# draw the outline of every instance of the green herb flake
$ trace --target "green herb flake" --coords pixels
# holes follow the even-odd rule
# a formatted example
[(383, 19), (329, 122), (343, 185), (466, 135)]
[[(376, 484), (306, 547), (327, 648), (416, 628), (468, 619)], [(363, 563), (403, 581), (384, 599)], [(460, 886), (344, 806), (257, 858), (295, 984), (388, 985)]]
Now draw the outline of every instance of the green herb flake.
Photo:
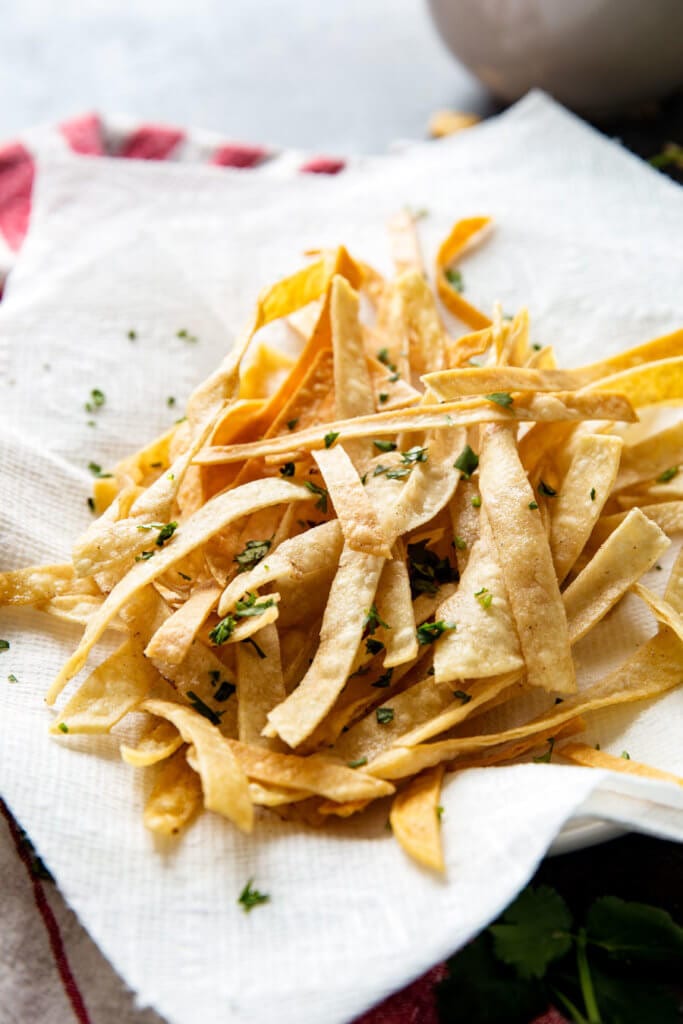
[(471, 506), (475, 508), (481, 507), (482, 501), (480, 495), (474, 495), (471, 500)]
[(198, 341), (198, 337), (184, 328), (177, 331), (177, 337), (189, 343), (195, 343)]
[(288, 420), (286, 424), (289, 431), (294, 431), (299, 422), (299, 417)]
[(90, 399), (86, 402), (84, 407), (87, 412), (92, 413), (95, 409), (100, 408), (106, 403), (106, 397), (104, 393), (101, 389), (96, 388), (91, 390), (90, 395)]
[(625, 760), (630, 760), (630, 754), (625, 750), (624, 749), (621, 753), (620, 757)]
[(459, 575), (457, 569), (453, 568), (447, 558), (441, 558), (433, 551), (428, 548), (429, 539), (412, 544), (407, 546), (408, 566), (412, 598), (416, 598), (419, 594), (426, 594), (435, 595), (442, 584), (458, 581)]
[(275, 604), (274, 598), (268, 598), (258, 603), (256, 594), (252, 592), (247, 592), (245, 599), (236, 601), (235, 612), (235, 618), (245, 618), (259, 615)]
[(214, 699), (218, 702), (222, 703), (229, 699), (230, 696), (236, 692), (236, 685), (225, 680), (223, 680), (214, 695)]
[(533, 343), (531, 347), (532, 347), (533, 350), (537, 352), (541, 351), (542, 346), (538, 343)]
[(461, 689), (453, 691), (453, 695), (455, 698), (460, 700), (463, 705), (469, 703), (472, 699), (472, 695)]
[(133, 341), (137, 339), (137, 333), (134, 329), (130, 329), (127, 333), (127, 336), (129, 340)]
[(286, 478), (293, 477), (295, 473), (295, 463), (291, 461), (285, 463), (280, 467), (279, 471), (281, 475)]
[(391, 441), (381, 440), (373, 440), (373, 445), (380, 451), (384, 453), (395, 451), (397, 447), (396, 443)]
[(674, 167), (678, 169), (683, 169), (683, 147), (673, 142), (668, 142), (661, 151), (648, 159), (649, 164), (658, 169), (664, 169), (670, 167)]
[(444, 272), (445, 277), (453, 289), (460, 294), (464, 292), (464, 283), (462, 274), (457, 268), (447, 268)]
[(389, 394), (385, 392), (380, 392), (378, 395), (378, 399), (380, 404), (385, 404), (389, 399)]
[(414, 446), (405, 452), (401, 453), (402, 462), (407, 465), (413, 465), (419, 463), (425, 463), (428, 459), (428, 446)]
[(143, 551), (138, 555), (135, 556), (135, 561), (137, 562), (149, 560), (151, 558), (152, 558), (155, 552), (152, 549), (147, 551)]
[(378, 627), (389, 629), (392, 627), (382, 619), (379, 614), (375, 604), (373, 603), (370, 608), (365, 614), (363, 624), (366, 634), (370, 636), (375, 633)]
[(456, 460), (453, 467), (460, 470), (462, 479), (469, 480), (472, 475), (478, 467), (479, 463), (479, 457), (467, 443), (465, 447)]
[(590, 497), (591, 501), (595, 501), (596, 497), (596, 489), (593, 487), (590, 492)]
[(173, 535), (178, 527), (178, 523), (174, 521), (162, 526), (156, 539), (156, 545), (159, 547), (163, 547), (166, 543)]
[(539, 493), (547, 497), (556, 497), (558, 492), (544, 481), (545, 480), (541, 479), (538, 485), (538, 489)]
[(552, 737), (548, 739), (548, 749), (542, 754), (538, 756), (533, 758), (534, 763), (550, 763), (555, 743), (555, 739)]
[(445, 812), (445, 808), (440, 805), (436, 807), (436, 814), (437, 818), (439, 821), (442, 819)]
[(539, 506), (537, 502), (535, 500), (531, 500), (533, 501), (529, 502), (528, 507), (531, 510), (538, 510)]
[(380, 676), (378, 678), (375, 682), (371, 684), (373, 688), (385, 688), (390, 685), (393, 672), (393, 668), (389, 668)]
[(487, 400), (507, 409), (513, 405), (513, 399), (511, 394), (506, 392), (496, 392), (485, 395)]
[(324, 440), (325, 448), (328, 449), (331, 447), (339, 436), (339, 432), (331, 431), (325, 435)]
[(401, 376), (399, 372), (395, 370), (388, 378), (388, 383), (395, 383), (400, 380)]
[(226, 643), (234, 631), (236, 624), (236, 620), (233, 615), (229, 615), (221, 619), (215, 627), (209, 632), (209, 638), (215, 646), (220, 646)]
[(319, 496), (314, 506), (317, 508), (324, 514), (326, 514), (328, 510), (328, 491), (311, 481), (305, 481), (305, 487), (313, 494)]
[(670, 467), (663, 472), (656, 478), (656, 482), (662, 484), (667, 483), (673, 479), (678, 475), (679, 471), (679, 465)]
[(166, 403), (168, 407), (174, 407), (176, 404), (176, 399), (174, 396), (171, 396), (167, 397)]
[(386, 725), (391, 723), (394, 718), (394, 708), (380, 707), (376, 709), (376, 719), (379, 725)]
[(19, 682), (19, 681), (14, 673), (10, 673), (7, 678), (9, 683), (15, 684)]
[(112, 478), (113, 474), (102, 471), (102, 467), (92, 460), (88, 465), (88, 469), (96, 478), (103, 479), (108, 478)]
[(239, 896), (237, 901), (242, 907), (245, 913), (250, 912), (254, 907), (270, 902), (270, 895), (261, 892), (253, 887), (253, 879), (250, 879), (245, 886)]
[(424, 623), (417, 628), (417, 637), (419, 645), (428, 645), (434, 643), (445, 631), (452, 631), (456, 629), (456, 624), (441, 620), (430, 623)]
[(349, 768), (356, 769), (367, 765), (368, 761), (367, 757), (362, 757), (358, 759), (347, 763)]
[(58, 726), (59, 731), (60, 731), (65, 734), (69, 732), (69, 730), (68, 725), (64, 722), (60, 722)]
[(220, 725), (221, 717), (224, 713), (223, 711), (217, 712), (210, 707), (193, 691), (187, 691), (186, 696), (190, 702), (194, 710), (204, 717), (213, 724), (217, 726)]
[(0, 651), (6, 651), (10, 649), (10, 642), (4, 639), (0, 639)]
[(271, 540), (263, 539), (265, 540), (251, 540), (247, 542), (243, 551), (236, 555), (234, 559), (238, 566), (238, 574), (247, 571), (252, 568), (262, 560), (267, 554), (271, 546)]
[(486, 587), (482, 587), (479, 591), (475, 592), (474, 594), (482, 608), (486, 609), (490, 608), (493, 600), (493, 596)]
[(374, 656), (384, 649), (385, 645), (382, 642), (371, 637), (367, 637), (365, 644), (365, 648), (366, 652)]
[(377, 359), (390, 370), (395, 373), (397, 372), (397, 368), (395, 364), (391, 362), (388, 348), (384, 347), (377, 352)]
[(457, 535), (455, 535), (453, 543), (457, 550), (465, 550), (467, 547), (467, 543), (465, 539)]

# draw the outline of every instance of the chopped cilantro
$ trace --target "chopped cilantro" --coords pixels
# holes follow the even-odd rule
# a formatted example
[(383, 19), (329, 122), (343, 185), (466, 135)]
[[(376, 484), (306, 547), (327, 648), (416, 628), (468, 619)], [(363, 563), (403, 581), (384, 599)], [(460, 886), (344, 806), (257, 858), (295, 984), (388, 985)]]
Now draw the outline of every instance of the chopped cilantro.
[(472, 699), (472, 695), (462, 690), (453, 690), (453, 696), (461, 701), (462, 705), (469, 703)]
[(510, 393), (504, 392), (495, 392), (486, 395), (485, 398), (490, 401), (504, 408), (510, 408), (513, 404), (513, 399)]
[(376, 709), (376, 719), (379, 725), (384, 725), (391, 723), (394, 718), (394, 709), (392, 708), (380, 707)]
[(655, 569), (658, 571), (662, 571), (662, 566), (658, 563), (655, 564)]
[(401, 453), (402, 462), (407, 465), (413, 465), (417, 463), (423, 463), (428, 461), (428, 446), (414, 446), (405, 452)]
[(389, 629), (392, 627), (381, 618), (374, 603), (366, 613), (363, 621), (363, 625), (366, 631), (366, 635), (373, 635), (379, 626), (385, 629)]
[(397, 372), (397, 368), (395, 364), (391, 362), (389, 352), (387, 348), (383, 346), (377, 353), (377, 359), (390, 370), (395, 373)]
[(677, 465), (669, 468), (662, 472), (656, 479), (656, 483), (667, 483), (678, 475), (679, 471), (679, 466)]
[(388, 378), (388, 382), (392, 383), (396, 383), (400, 378), (401, 376), (399, 372), (395, 370)]
[(58, 726), (59, 731), (60, 731), (65, 734), (69, 732), (69, 730), (68, 725), (64, 722), (60, 722)]
[(593, 488), (591, 488), (590, 495), (591, 501), (595, 501), (596, 497), (596, 490), (593, 486)]
[(84, 407), (87, 412), (92, 413), (95, 409), (103, 406), (106, 401), (106, 397), (103, 391), (97, 388), (91, 390), (90, 395), (90, 400), (86, 402)]
[(168, 407), (174, 407), (176, 404), (176, 399), (174, 396), (171, 396), (167, 397), (166, 403)]
[(88, 465), (89, 471), (97, 478), (103, 479), (104, 478), (111, 478), (114, 474), (103, 472), (101, 466), (92, 460)]
[(464, 538), (460, 537), (461, 536), (456, 535), (453, 542), (456, 549), (461, 550), (465, 550), (467, 546), (467, 543)]
[(539, 507), (538, 503), (534, 500), (530, 501), (527, 507), (531, 510), (537, 510)]
[(550, 763), (554, 747), (555, 741), (554, 737), (550, 737), (548, 740), (548, 749), (542, 754), (538, 756), (533, 758), (534, 763)]
[(204, 717), (216, 726), (220, 725), (221, 717), (225, 712), (216, 712), (211, 708), (193, 691), (187, 691), (186, 695), (194, 710)]
[(305, 487), (314, 494), (319, 496), (314, 506), (319, 509), (324, 514), (326, 514), (328, 510), (328, 491), (311, 481), (305, 481)]
[(390, 685), (393, 672), (393, 668), (389, 668), (373, 683), (371, 684), (373, 688), (385, 688)]
[(535, 352), (541, 351), (542, 346), (538, 343), (533, 343), (531, 347)]
[(378, 399), (380, 404), (383, 404), (387, 402), (389, 398), (390, 397), (388, 393), (384, 392), (380, 392), (378, 395)]
[(673, 167), (683, 170), (683, 146), (669, 141), (659, 153), (649, 158), (648, 161), (650, 165), (658, 169)]
[(383, 440), (373, 440), (373, 445), (380, 451), (385, 453), (390, 452), (396, 450), (397, 446), (395, 442)]
[(179, 570), (178, 571), (178, 575), (183, 579), (188, 582), (192, 581), (192, 577)]
[(234, 631), (236, 624), (236, 620), (233, 615), (229, 615), (221, 619), (215, 627), (209, 632), (209, 637), (213, 644), (217, 646), (223, 645), (230, 637)]
[(428, 539), (414, 544), (409, 544), (407, 548), (409, 573), (412, 598), (424, 593), (432, 595), (436, 594), (440, 586), (445, 583), (457, 582), (458, 578), (457, 570), (453, 568), (447, 558), (441, 558), (433, 551), (427, 547)]
[(374, 656), (384, 649), (384, 645), (381, 641), (368, 637), (365, 643), (365, 648), (366, 652)]
[(339, 436), (339, 432), (331, 431), (325, 435), (324, 440), (325, 448), (328, 449), (331, 447)]
[(178, 523), (174, 521), (163, 525), (156, 539), (156, 545), (159, 547), (163, 547), (168, 540), (172, 537), (178, 527)]
[(556, 497), (558, 492), (553, 488), (547, 484), (541, 479), (538, 485), (538, 489), (539, 493), (544, 495), (548, 497)]
[(127, 336), (129, 340), (133, 341), (137, 339), (137, 333), (134, 329), (130, 329), (127, 334)]
[(220, 670), (214, 670), (209, 670), (208, 674), (212, 685), (216, 686), (215, 685), (219, 682), (221, 674)]
[(445, 808), (440, 805), (436, 807), (436, 811), (437, 819), (440, 820), (442, 819), (445, 812)]
[(152, 558), (155, 552), (152, 550), (147, 551), (143, 551), (138, 555), (135, 556), (135, 562), (150, 560), (148, 559)]
[(469, 479), (478, 467), (479, 461), (479, 457), (467, 443), (465, 447), (456, 460), (453, 468), (460, 469), (463, 479)]
[(236, 690), (236, 685), (227, 681), (222, 681), (214, 695), (214, 699), (218, 702), (225, 702)]
[(355, 769), (363, 766), (368, 763), (367, 757), (362, 757), (358, 759), (350, 762), (348, 762), (348, 767)]
[(295, 463), (291, 461), (285, 463), (281, 466), (279, 470), (280, 474), (284, 477), (293, 477), (295, 473)]
[(271, 607), (275, 604), (274, 598), (268, 598), (263, 601), (257, 602), (257, 595), (252, 592), (247, 592), (244, 600), (237, 600), (235, 608), (235, 618), (243, 618), (255, 616), (262, 614), (265, 610)]
[(87, 498), (87, 503), (88, 507), (92, 513), (95, 513), (95, 504), (94, 500), (92, 496), (91, 496)]
[(251, 645), (260, 659), (264, 659), (268, 656), (258, 644), (252, 637), (248, 637), (243, 640), (242, 643)]
[(482, 587), (479, 591), (475, 592), (474, 594), (483, 609), (490, 609), (493, 600), (493, 596), (486, 587)]
[(7, 678), (9, 683), (18, 683), (18, 679), (14, 673), (10, 673)]
[(417, 637), (419, 645), (428, 645), (434, 643), (445, 631), (451, 631), (456, 629), (456, 624), (439, 620), (431, 623), (424, 623), (417, 628)]
[(10, 642), (4, 639), (0, 639), (0, 651), (6, 651), (10, 649)]
[(480, 495), (477, 494), (472, 497), (471, 502), (471, 507), (477, 508), (481, 507), (482, 501)]
[(186, 341), (190, 343), (195, 343), (198, 341), (198, 337), (184, 328), (177, 331), (177, 337)]
[(261, 892), (253, 887), (253, 879), (250, 879), (245, 886), (239, 896), (237, 901), (242, 907), (245, 913), (249, 912), (256, 906), (261, 905), (270, 901), (270, 895)]
[(451, 286), (456, 292), (461, 293), (464, 291), (464, 283), (461, 272), (455, 268), (447, 268), (444, 273), (447, 280)]
[(293, 431), (299, 423), (299, 417), (288, 420), (286, 424), (289, 431)]
[(271, 540), (251, 540), (247, 542), (243, 551), (235, 556), (234, 560), (239, 567), (237, 571), (240, 573), (247, 571), (261, 561), (267, 554), (271, 546)]
[(630, 754), (625, 750), (623, 750), (621, 754), (621, 758), (626, 760), (630, 760)]

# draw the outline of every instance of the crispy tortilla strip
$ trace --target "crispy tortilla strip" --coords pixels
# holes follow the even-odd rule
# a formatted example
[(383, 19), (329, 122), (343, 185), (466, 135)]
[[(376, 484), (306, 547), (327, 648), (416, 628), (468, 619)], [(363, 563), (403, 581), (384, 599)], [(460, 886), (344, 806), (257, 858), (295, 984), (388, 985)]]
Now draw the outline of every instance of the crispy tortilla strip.
[(627, 398), (635, 408), (664, 402), (679, 401), (683, 396), (683, 355), (627, 369), (609, 376), (589, 385), (591, 392), (617, 392)]
[(171, 722), (178, 730), (185, 742), (193, 745), (198, 773), (201, 779), (205, 807), (230, 819), (243, 831), (250, 832), (253, 826), (253, 810), (246, 777), (233, 752), (234, 741), (225, 739), (216, 727), (195, 711), (177, 704), (159, 700), (146, 700), (140, 708)]
[[(495, 304), (494, 327), (497, 327), (496, 321), (500, 315), (501, 324), (496, 333), (500, 339), (497, 362), (502, 367), (526, 367), (530, 350), (529, 339), (529, 317), (528, 310), (524, 308), (517, 313), (511, 323), (507, 321), (503, 321), (502, 310), (499, 304)], [(571, 391), (571, 386), (566, 388)]]
[[(54, 565), (36, 566), (0, 573), (0, 606), (32, 605), (47, 601), (60, 594), (71, 589), (74, 578), (74, 571), (72, 563)], [(94, 584), (91, 584), (89, 590), (94, 593), (98, 592)]]
[(449, 367), (454, 368), (468, 365), (470, 361), (487, 351), (493, 343), (493, 327), (489, 327), (463, 335), (457, 339), (446, 338), (446, 362)]
[(627, 510), (633, 507), (645, 504), (683, 500), (683, 474), (679, 473), (676, 477), (665, 483), (652, 485), (643, 485), (633, 493), (616, 494), (616, 502), (620, 509)]
[(237, 601), (248, 591), (260, 591), (264, 586), (288, 579), (305, 584), (306, 578), (316, 576), (323, 566), (337, 565), (342, 552), (343, 538), (339, 520), (332, 520), (282, 542), (275, 552), (266, 556), (252, 569), (235, 577), (224, 591), (218, 606), (218, 614), (223, 617), (233, 609)]
[[(683, 530), (683, 501), (673, 501), (654, 504), (643, 504), (639, 506), (641, 512), (660, 527), (668, 535)], [(629, 513), (624, 512), (601, 517), (598, 521), (594, 529), (589, 542), (589, 550), (596, 550), (624, 520)]]
[(287, 353), (262, 343), (258, 348), (254, 358), (246, 368), (241, 371), (239, 393), (241, 398), (256, 399), (266, 398), (272, 395), (281, 385), (296, 361), (294, 357)]
[(518, 455), (515, 439), (509, 428), (501, 426), (489, 426), (482, 431), (479, 473), (482, 498), (491, 527), (519, 639), (529, 684), (541, 687), (551, 692), (572, 693), (576, 688), (575, 672), (571, 656), (566, 616), (553, 566), (547, 539), (540, 516), (529, 506), (535, 498)]
[(339, 521), (346, 544), (355, 550), (388, 558), (390, 557), (390, 548), (381, 526), (380, 519), (365, 490), (351, 459), (341, 444), (328, 448), (313, 453)]
[(339, 802), (355, 800), (370, 800), (389, 795), (394, 791), (394, 787), (375, 778), (358, 769), (353, 769), (317, 754), (305, 757), (291, 754), (283, 754), (233, 741), (228, 741), (235, 757), (248, 778), (265, 784), (305, 791)]
[(195, 588), (188, 599), (170, 616), (156, 632), (145, 649), (145, 655), (149, 658), (159, 658), (170, 664), (179, 664), (187, 656), (190, 647), (200, 629), (217, 603), (222, 589), (213, 581), (206, 581)]
[(683, 644), (683, 616), (676, 611), (667, 601), (660, 598), (649, 589), (639, 583), (635, 583), (632, 587), (633, 592), (645, 602), (657, 620), (670, 628), (679, 638)]
[(671, 543), (659, 527), (638, 509), (633, 509), (609, 537), (582, 571), (564, 592), (562, 597), (569, 623), (570, 640), (574, 644), (595, 625), (597, 620), (605, 615), (643, 573), (648, 571)]
[[(37, 610), (53, 616), (57, 619), (83, 627), (87, 626), (90, 619), (99, 609), (104, 601), (104, 595), (96, 596), (71, 594), (67, 595), (57, 596), (46, 602), (35, 606)], [(120, 631), (126, 631), (121, 621), (115, 618), (110, 623), (108, 628)]]
[(183, 744), (182, 738), (175, 727), (168, 721), (163, 720), (159, 721), (153, 721), (146, 731), (141, 737), (135, 747), (123, 743), (120, 748), (120, 753), (122, 760), (134, 767), (147, 767), (166, 759), (176, 752)]
[(660, 474), (683, 461), (683, 420), (633, 445), (625, 445), (615, 489), (620, 490), (651, 480), (655, 480)]
[(310, 793), (305, 790), (296, 790), (285, 787), (278, 787), (271, 784), (266, 786), (250, 780), (249, 785), (250, 796), (254, 805), (275, 808), (310, 799)]
[[(171, 444), (175, 437), (179, 426), (175, 425), (167, 431), (136, 452), (117, 463), (114, 470), (114, 482), (119, 490), (127, 481), (146, 486), (168, 467), (172, 460), (171, 451)], [(95, 499), (98, 512), (104, 511), (104, 506), (99, 507), (99, 497), (96, 492)], [(94, 481), (93, 490), (101, 483), (107, 483), (106, 479)]]
[(393, 800), (389, 819), (393, 834), (408, 855), (426, 868), (443, 873), (444, 865), (439, 814), (439, 803), (444, 771), (443, 765), (438, 765), (418, 775), (405, 789), (397, 793)]
[(487, 710), (499, 703), (501, 698), (507, 700), (510, 696), (511, 687), (516, 687), (516, 692), (520, 691), (521, 672), (513, 671), (500, 676), (468, 682), (465, 690), (458, 690), (458, 697), (449, 687), (447, 692), (442, 689), (444, 696), (444, 708), (441, 712), (395, 738), (393, 746), (414, 746), (455, 727), (468, 718), (483, 709)]
[(623, 441), (619, 437), (601, 434), (588, 434), (578, 439), (568, 471), (558, 490), (557, 497), (549, 503), (550, 521), (549, 541), (558, 581), (562, 582), (572, 568), (589, 537), (611, 492), (618, 470)]
[(424, 274), (424, 264), (417, 229), (417, 221), (415, 216), (409, 209), (404, 209), (390, 218), (388, 222), (389, 238), (392, 258), (397, 275), (409, 270), (414, 270), (421, 274)]
[(305, 500), (310, 497), (310, 491), (282, 480), (271, 479), (246, 484), (235, 490), (219, 495), (208, 502), (186, 522), (179, 526), (169, 542), (150, 559), (137, 563), (110, 593), (99, 611), (90, 621), (77, 649), (64, 666), (48, 692), (47, 701), (52, 704), (65, 684), (82, 668), (89, 652), (107, 627), (109, 622), (135, 593), (156, 579), (170, 567), (231, 522), (260, 508), (289, 501)]
[(410, 269), (399, 275), (393, 284), (392, 301), (396, 308), (395, 314), (402, 324), (409, 344), (409, 360), (411, 369), (418, 374), (441, 370), (445, 364), (445, 333), (430, 286), (419, 269)]
[(422, 393), (414, 388), (402, 377), (389, 370), (387, 366), (372, 356), (366, 356), (371, 375), (375, 396), (375, 406), (378, 411), (387, 411), (417, 404), (422, 400)]
[(336, 816), (342, 818), (346, 818), (356, 813), (363, 812), (369, 805), (371, 801), (363, 800), (357, 801), (348, 801), (344, 803), (339, 803), (332, 801), (324, 801), (318, 808), (318, 812), (324, 816)]
[(447, 237), (439, 247), (435, 263), (436, 284), (439, 297), (449, 311), (474, 330), (479, 330), (490, 325), (491, 320), (465, 300), (451, 284), (446, 276), (446, 272), (456, 260), (475, 244), (483, 240), (492, 221), (490, 217), (474, 217), (461, 220), (456, 223)]
[(478, 398), (437, 405), (421, 405), (395, 412), (378, 413), (349, 420), (326, 423), (281, 437), (269, 438), (254, 443), (204, 448), (195, 458), (196, 464), (207, 465), (233, 462), (251, 458), (324, 448), (325, 436), (331, 432), (339, 433), (341, 444), (353, 439), (382, 436), (404, 432), (421, 432), (429, 429), (440, 430), (455, 426), (469, 426), (481, 423), (520, 421), (557, 422), (602, 419), (634, 423), (636, 415), (627, 399), (618, 394), (560, 392), (552, 394), (540, 393), (522, 393), (514, 397), (513, 405), (506, 409), (493, 402)]
[(435, 112), (429, 117), (429, 134), (434, 138), (442, 138), (456, 133), (479, 123), (481, 119), (478, 115), (449, 109)]
[(618, 353), (596, 363), (581, 367), (580, 371), (585, 380), (586, 384), (652, 362), (669, 359), (676, 356), (683, 356), (683, 328), (666, 335), (659, 337), (646, 343)]
[(451, 519), (452, 531), (458, 570), (461, 576), (464, 572), (473, 548), (479, 536), (480, 530), (480, 513), (479, 508), (472, 504), (472, 498), (479, 496), (478, 482), (471, 480), (461, 480), (454, 495), (448, 506), (449, 515)]
[(683, 615), (683, 546), (679, 551), (678, 555), (672, 569), (665, 592), (664, 598), (668, 603), (679, 615)]
[(359, 304), (358, 295), (343, 277), (335, 277), (332, 282), (330, 306), (331, 334), (334, 363), (334, 379), (336, 418), (341, 420), (373, 414), (375, 408), (374, 393), (366, 358), (359, 318)]
[(681, 657), (683, 649), (679, 640), (670, 630), (664, 629), (644, 645), (630, 658), (615, 671), (581, 693), (571, 696), (538, 717), (518, 727), (495, 733), (477, 736), (459, 737), (413, 747), (396, 747), (384, 752), (367, 766), (367, 771), (381, 778), (397, 779), (462, 755), (474, 754), (494, 746), (541, 733), (549, 734), (571, 719), (605, 707), (649, 699), (675, 688), (681, 684)]
[(582, 382), (579, 374), (569, 370), (540, 370), (511, 366), (496, 366), (498, 367), (461, 368), (426, 374), (421, 378), (426, 387), (430, 387), (441, 401), (453, 401), (463, 397), (501, 392), (520, 392), (524, 391), (545, 392), (571, 391), (580, 387)]
[(286, 699), (280, 654), (280, 647), (276, 625), (271, 624), (259, 630), (254, 637), (260, 651), (250, 644), (239, 644), (236, 654), (238, 709), (238, 737), (241, 742), (272, 748), (273, 742), (260, 734), (266, 724), (268, 712)]
[(529, 737), (514, 741), (489, 750), (486, 754), (460, 758), (445, 767), (447, 771), (462, 771), (476, 768), (493, 766), (513, 762), (535, 750), (543, 750), (544, 755), (548, 753), (547, 742), (552, 739), (554, 744), (558, 738), (567, 738), (582, 732), (586, 730), (586, 721), (579, 716), (564, 724), (553, 728), (548, 732), (541, 732)]
[(168, 684), (144, 656), (140, 645), (130, 637), (90, 674), (50, 726), (50, 732), (54, 735), (63, 734), (65, 725), (69, 734), (99, 734), (109, 732), (113, 726), (145, 699), (151, 696), (162, 696), (168, 698), (172, 692)]
[(443, 633), (434, 646), (434, 660), (435, 678), (438, 682), (495, 676), (521, 669), (524, 665), (521, 653), (520, 644), (496, 547), (486, 515), (482, 509), (481, 522), (481, 535), (473, 549), (457, 591), (437, 609), (436, 619), (456, 623), (457, 629)]
[(385, 670), (413, 661), (418, 656), (418, 645), (409, 576), (402, 545), (397, 542), (395, 557), (384, 565), (378, 586), (375, 601), (379, 618), (390, 625), (390, 629), (378, 628), (376, 638), (384, 643), (385, 649), (383, 664)]
[(175, 835), (187, 824), (202, 805), (202, 787), (199, 776), (188, 764), (184, 751), (178, 750), (161, 768), (146, 804), (144, 812), (144, 823), (149, 830), (158, 835), (167, 836)]
[(344, 686), (352, 668), (365, 626), (366, 617), (373, 603), (384, 559), (353, 550), (345, 545), (342, 551), (337, 572), (333, 581), (321, 628), (320, 643), (313, 661), (298, 687), (277, 707), (268, 714), (268, 720), (278, 734), (290, 747), (295, 748), (307, 738), (330, 710)]
[(529, 368), (543, 370), (553, 370), (557, 368), (557, 363), (553, 347), (551, 346), (544, 346), (543, 348), (532, 351), (525, 364)]
[(557, 752), (560, 756), (575, 764), (590, 767), (602, 768), (626, 774), (672, 782), (683, 787), (683, 778), (672, 773), (629, 759), (613, 755), (585, 744), (569, 743), (561, 747)]
[[(383, 517), (383, 530), (393, 542), (404, 534), (411, 532), (431, 521), (450, 501), (458, 485), (460, 474), (454, 467), (454, 460), (463, 448), (466, 434), (463, 430), (457, 428), (427, 435), (425, 446), (427, 459), (414, 465), (406, 482), (394, 502), (389, 505)], [(391, 482), (382, 477), (384, 484)]]

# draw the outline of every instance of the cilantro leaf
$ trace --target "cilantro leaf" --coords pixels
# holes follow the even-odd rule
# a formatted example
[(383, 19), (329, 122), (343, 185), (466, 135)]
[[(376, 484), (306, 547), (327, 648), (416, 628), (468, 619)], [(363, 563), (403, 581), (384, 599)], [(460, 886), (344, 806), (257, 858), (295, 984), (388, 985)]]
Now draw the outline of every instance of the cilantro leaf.
[(376, 709), (376, 719), (379, 725), (386, 725), (391, 723), (394, 718), (394, 708), (380, 707)]
[(328, 491), (311, 481), (305, 481), (305, 487), (314, 494), (318, 496), (318, 500), (316, 502), (316, 507), (324, 514), (326, 514), (328, 510)]
[(172, 537), (178, 527), (178, 523), (174, 521), (163, 525), (156, 539), (156, 546), (163, 547), (166, 542)]
[(454, 463), (454, 468), (459, 469), (464, 479), (469, 479), (478, 467), (479, 463), (479, 457), (467, 443), (464, 448)]
[(456, 624), (440, 620), (438, 621), (424, 623), (417, 628), (417, 637), (419, 645), (428, 645), (434, 643), (445, 631), (452, 631), (456, 629)]
[(242, 573), (252, 568), (262, 560), (268, 552), (271, 546), (271, 540), (248, 540), (243, 551), (235, 556), (234, 561), (239, 565), (238, 573)]
[(397, 369), (396, 365), (391, 361), (388, 349), (384, 347), (377, 352), (377, 359), (384, 365), (393, 372), (396, 373)]
[(270, 895), (261, 892), (253, 887), (253, 879), (250, 879), (245, 886), (239, 896), (237, 901), (242, 907), (245, 913), (249, 912), (256, 906), (266, 903), (270, 901)]
[(366, 652), (374, 656), (384, 649), (385, 646), (383, 642), (372, 638), (369, 636), (365, 643), (365, 648)]
[(572, 923), (572, 918), (566, 903), (556, 891), (545, 885), (535, 889), (529, 887), (522, 892), (502, 916), (501, 923), (492, 926), (489, 930), (493, 937), (495, 955), (505, 963), (513, 967), (521, 979), (543, 978), (549, 963), (565, 954), (571, 947), (572, 941), (569, 933)]
[(388, 668), (375, 682), (371, 684), (373, 688), (385, 688), (390, 685), (393, 672), (393, 668)]
[(331, 431), (325, 435), (324, 440), (325, 448), (328, 449), (331, 447), (339, 436), (339, 432)]
[(379, 626), (385, 629), (389, 629), (392, 627), (381, 618), (375, 604), (373, 603), (368, 610), (365, 615), (363, 623), (367, 635), (373, 635)]
[(295, 473), (295, 463), (291, 461), (285, 463), (280, 467), (279, 471), (282, 477), (293, 477)]
[(662, 472), (656, 479), (656, 483), (666, 483), (670, 481), (678, 475), (679, 471), (679, 466), (676, 465), (669, 468)]
[(557, 497), (557, 492), (554, 488), (547, 484), (541, 479), (538, 485), (538, 489), (539, 493), (544, 495), (548, 497)]
[(602, 948), (615, 960), (640, 960), (652, 962), (671, 960), (683, 961), (683, 929), (675, 923), (670, 914), (659, 908), (635, 902), (628, 902), (613, 896), (605, 896), (595, 901), (587, 916), (587, 935), (589, 942)]
[(380, 451), (385, 453), (390, 452), (396, 450), (397, 446), (395, 442), (391, 441), (381, 440), (375, 439), (372, 444)]
[(681, 1017), (676, 996), (672, 990), (656, 982), (622, 974), (616, 977), (597, 967), (591, 967), (591, 978), (602, 1021), (606, 1024), (665, 1024), (680, 1024)]
[(419, 462), (427, 462), (428, 458), (428, 446), (414, 446), (405, 452), (401, 453), (401, 459), (404, 465), (413, 465)]
[(447, 268), (444, 273), (445, 277), (451, 286), (456, 292), (461, 293), (464, 291), (464, 283), (462, 274), (457, 268)]
[(204, 717), (216, 726), (220, 725), (221, 716), (225, 713), (222, 711), (216, 712), (208, 705), (193, 691), (188, 690), (186, 695), (194, 710)]
[(484, 396), (487, 400), (496, 404), (504, 408), (510, 408), (513, 404), (513, 399), (510, 393), (504, 392), (494, 392), (496, 393), (491, 393)]

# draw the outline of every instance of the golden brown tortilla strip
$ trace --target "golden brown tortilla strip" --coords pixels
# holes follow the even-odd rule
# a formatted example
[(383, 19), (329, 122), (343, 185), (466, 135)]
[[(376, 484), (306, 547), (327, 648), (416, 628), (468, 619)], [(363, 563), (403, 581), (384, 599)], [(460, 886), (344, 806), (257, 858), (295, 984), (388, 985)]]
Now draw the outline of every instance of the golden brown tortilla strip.
[(438, 765), (418, 775), (406, 788), (395, 795), (392, 805), (389, 820), (393, 834), (408, 855), (427, 868), (442, 873), (444, 865), (441, 835), (439, 802), (444, 771), (443, 765)]

